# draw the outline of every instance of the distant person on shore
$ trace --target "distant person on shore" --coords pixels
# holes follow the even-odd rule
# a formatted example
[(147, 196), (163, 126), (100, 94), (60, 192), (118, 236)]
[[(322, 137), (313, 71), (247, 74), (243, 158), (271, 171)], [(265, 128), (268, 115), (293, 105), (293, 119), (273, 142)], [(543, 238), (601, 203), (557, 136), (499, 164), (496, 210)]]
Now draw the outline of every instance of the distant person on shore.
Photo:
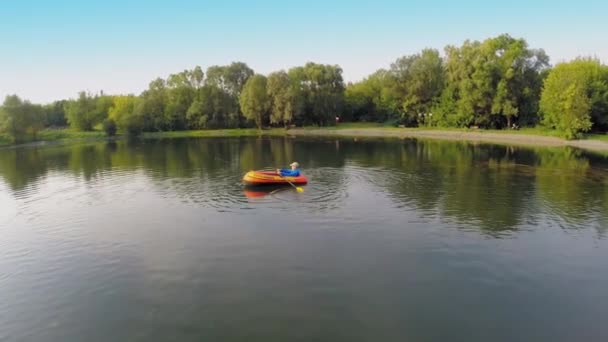
[(278, 169), (276, 170), (278, 175), (285, 177), (286, 176), (292, 177), (296, 177), (300, 176), (299, 164), (298, 162), (294, 162), (290, 164), (290, 169)]

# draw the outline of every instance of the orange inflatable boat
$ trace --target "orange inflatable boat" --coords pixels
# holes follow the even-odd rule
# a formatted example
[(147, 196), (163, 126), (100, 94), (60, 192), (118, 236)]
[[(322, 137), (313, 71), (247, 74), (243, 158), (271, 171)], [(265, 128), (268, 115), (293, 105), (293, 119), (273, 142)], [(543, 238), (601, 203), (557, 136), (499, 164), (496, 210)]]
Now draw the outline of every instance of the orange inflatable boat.
[(243, 178), (243, 182), (247, 185), (259, 186), (260, 185), (279, 185), (283, 184), (288, 185), (290, 181), (293, 185), (302, 185), (307, 184), (308, 180), (305, 176), (301, 175), (297, 177), (293, 177), (287, 176), (284, 177), (277, 174), (276, 171), (250, 171), (245, 174)]

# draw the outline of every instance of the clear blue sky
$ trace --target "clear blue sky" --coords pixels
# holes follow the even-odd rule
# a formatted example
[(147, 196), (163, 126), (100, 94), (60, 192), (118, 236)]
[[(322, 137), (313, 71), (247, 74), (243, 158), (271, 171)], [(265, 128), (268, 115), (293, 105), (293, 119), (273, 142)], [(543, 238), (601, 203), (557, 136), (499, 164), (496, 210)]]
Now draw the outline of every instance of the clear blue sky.
[(593, 55), (608, 63), (608, 1), (525, 1), (521, 0), (501, 1), (497, 4), (487, 1), (380, 1), (316, 1), (179, 1), (114, 1), (34, 1), (23, 0), (0, 2), (0, 96), (14, 93), (36, 102), (46, 102), (56, 99), (74, 97), (79, 90), (97, 91), (103, 90), (107, 93), (140, 93), (152, 79), (198, 65), (204, 69), (211, 65), (242, 61), (261, 74), (311, 61), (342, 65), (345, 81), (356, 81), (389, 64), (399, 56), (414, 53), (425, 47), (441, 49), (448, 44), (459, 45), (467, 38), (478, 40), (504, 33), (526, 38), (532, 48), (545, 48), (553, 63), (584, 55)]

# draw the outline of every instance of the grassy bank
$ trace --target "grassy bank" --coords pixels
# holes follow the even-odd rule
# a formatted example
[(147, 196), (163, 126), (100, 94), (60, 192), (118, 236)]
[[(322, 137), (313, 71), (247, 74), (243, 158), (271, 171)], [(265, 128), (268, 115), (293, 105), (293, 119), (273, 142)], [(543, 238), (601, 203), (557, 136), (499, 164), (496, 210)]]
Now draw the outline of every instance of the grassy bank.
[(88, 132), (76, 131), (69, 129), (56, 129), (52, 130), (46, 130), (39, 132), (37, 140), (44, 141), (83, 140), (87, 140), (102, 139), (106, 138), (105, 134), (101, 131), (94, 131)]
[[(379, 123), (344, 123), (337, 126), (324, 128), (324, 130), (341, 130), (379, 128), (388, 131), (386, 132), (397, 131), (411, 131), (454, 132), (488, 133), (507, 134), (513, 134), (539, 136), (552, 137), (563, 139), (559, 132), (552, 129), (541, 127), (522, 128), (518, 130), (477, 129), (465, 128), (451, 128), (435, 127), (399, 128)], [(584, 134), (580, 140), (593, 140), (608, 141), (608, 134)], [(314, 127), (304, 127), (305, 130), (314, 130), (320, 128)]]
[(56, 142), (60, 143), (65, 142), (87, 141), (92, 140), (102, 140), (107, 138), (104, 133), (100, 131), (85, 132), (79, 131), (75, 131), (71, 129), (53, 129), (51, 130), (45, 130), (38, 132), (36, 139), (32, 137), (28, 137), (16, 143), (8, 135), (0, 133), (0, 146), (20, 145), (33, 143)]
[[(76, 131), (67, 129), (57, 129), (40, 131), (35, 139), (29, 137), (17, 143), (14, 142), (8, 135), (0, 133), (0, 146), (23, 145), (27, 144), (51, 142), (62, 143), (86, 141), (104, 140), (108, 139), (104, 132), (97, 130), (89, 132)], [(166, 138), (210, 137), (235, 137), (258, 136), (263, 135), (282, 136), (286, 135), (286, 130), (282, 128), (264, 129), (263, 130), (253, 129), (228, 129), (206, 130), (171, 131), (165, 132), (147, 132), (142, 134), (141, 138), (147, 139)], [(118, 135), (116, 139), (124, 138), (126, 136)]]
[[(518, 130), (477, 129), (467, 128), (454, 128), (432, 127), (422, 127), (412, 128), (410, 127), (400, 128), (380, 123), (343, 123), (336, 126), (320, 128), (316, 127), (309, 127), (297, 128), (308, 131), (321, 130), (333, 131), (359, 129), (381, 129), (390, 132), (401, 131), (410, 132), (416, 132), (420, 131), (429, 132), (465, 132), (485, 134), (487, 133), (528, 135), (536, 136), (551, 137), (563, 139), (559, 132), (552, 129), (541, 127), (522, 128)], [(584, 134), (580, 140), (591, 140), (608, 141), (608, 134)]]
[(142, 134), (142, 138), (177, 138), (200, 137), (240, 137), (253, 136), (266, 135), (281, 136), (286, 134), (286, 130), (282, 128), (277, 128), (261, 130), (251, 128), (253, 129), (228, 129), (206, 130), (169, 131), (167, 132), (147, 132)]

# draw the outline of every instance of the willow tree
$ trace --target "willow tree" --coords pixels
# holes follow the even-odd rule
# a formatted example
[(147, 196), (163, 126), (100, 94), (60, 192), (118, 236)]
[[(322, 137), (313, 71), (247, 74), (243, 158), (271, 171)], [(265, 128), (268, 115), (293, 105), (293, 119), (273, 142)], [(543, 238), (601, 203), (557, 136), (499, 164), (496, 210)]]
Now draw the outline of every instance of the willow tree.
[(284, 71), (270, 73), (267, 80), (267, 90), (270, 103), (270, 124), (282, 124), (286, 126), (292, 121), (295, 109), (295, 95), (288, 74)]
[(267, 80), (265, 76), (261, 75), (253, 75), (246, 83), (240, 96), (239, 101), (241, 110), (246, 118), (255, 122), (256, 126), (261, 129), (266, 121), (269, 105), (267, 89)]

